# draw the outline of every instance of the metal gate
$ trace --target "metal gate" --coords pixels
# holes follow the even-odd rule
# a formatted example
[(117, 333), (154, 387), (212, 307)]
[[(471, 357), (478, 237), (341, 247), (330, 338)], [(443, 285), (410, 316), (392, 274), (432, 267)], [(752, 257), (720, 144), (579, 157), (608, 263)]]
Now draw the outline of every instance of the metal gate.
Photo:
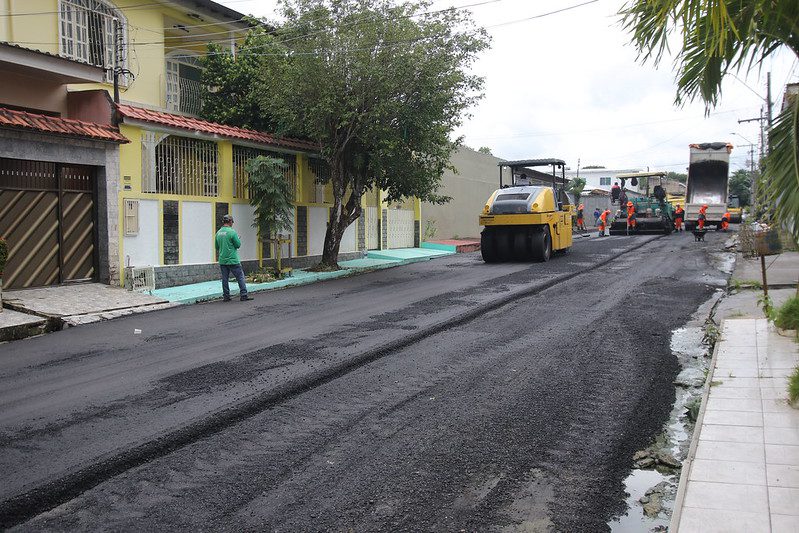
[(0, 235), (6, 239), (10, 253), (3, 277), (4, 288), (36, 287), (71, 281), (96, 279), (95, 176), (93, 167), (46, 162), (0, 158)]
[(388, 248), (410, 248), (414, 246), (414, 211), (410, 210), (392, 209), (387, 210), (388, 217), (387, 234), (388, 243)]
[(366, 218), (365, 220), (366, 228), (365, 232), (366, 236), (366, 244), (368, 250), (374, 250), (379, 249), (380, 245), (379, 226), (379, 211), (378, 207), (366, 206)]

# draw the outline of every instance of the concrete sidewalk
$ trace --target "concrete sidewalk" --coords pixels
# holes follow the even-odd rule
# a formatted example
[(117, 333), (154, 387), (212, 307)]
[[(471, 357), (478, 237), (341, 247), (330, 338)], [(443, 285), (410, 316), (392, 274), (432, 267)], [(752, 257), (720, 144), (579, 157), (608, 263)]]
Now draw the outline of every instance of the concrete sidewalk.
[(722, 324), (721, 337), (716, 347), (704, 399), (688, 456), (684, 464), (670, 529), (674, 532), (799, 532), (799, 411), (788, 405), (787, 378), (799, 362), (799, 351), (794, 339), (781, 336), (766, 319), (727, 319)]
[[(784, 252), (778, 255), (765, 257), (767, 283), (769, 287), (796, 287), (799, 282), (799, 252)], [(737, 258), (733, 278), (742, 281), (762, 281), (761, 263), (759, 258), (744, 258), (739, 254)]]

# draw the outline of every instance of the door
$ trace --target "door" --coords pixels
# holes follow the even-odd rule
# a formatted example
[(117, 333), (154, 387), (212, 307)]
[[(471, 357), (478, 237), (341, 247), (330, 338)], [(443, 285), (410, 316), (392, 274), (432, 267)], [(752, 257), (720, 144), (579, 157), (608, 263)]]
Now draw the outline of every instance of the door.
[(387, 235), (388, 241), (388, 248), (412, 248), (414, 245), (414, 210), (391, 209), (387, 209), (388, 219)]
[(366, 217), (365, 221), (366, 227), (366, 242), (368, 250), (374, 250), (379, 249), (380, 245), (379, 231), (379, 211), (378, 207), (366, 206)]
[(0, 234), (8, 241), (9, 255), (3, 278), (4, 289), (44, 286), (71, 281), (93, 280), (97, 278), (96, 255), (95, 173), (93, 168), (88, 166), (0, 158)]

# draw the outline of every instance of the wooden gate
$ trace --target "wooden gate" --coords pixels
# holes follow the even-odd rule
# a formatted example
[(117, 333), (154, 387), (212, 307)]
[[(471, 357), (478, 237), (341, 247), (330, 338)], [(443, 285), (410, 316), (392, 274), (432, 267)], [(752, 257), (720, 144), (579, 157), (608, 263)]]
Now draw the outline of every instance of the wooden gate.
[(96, 279), (95, 175), (92, 167), (68, 164), (0, 158), (0, 235), (8, 242), (9, 256), (3, 277), (4, 289), (44, 286), (63, 282)]

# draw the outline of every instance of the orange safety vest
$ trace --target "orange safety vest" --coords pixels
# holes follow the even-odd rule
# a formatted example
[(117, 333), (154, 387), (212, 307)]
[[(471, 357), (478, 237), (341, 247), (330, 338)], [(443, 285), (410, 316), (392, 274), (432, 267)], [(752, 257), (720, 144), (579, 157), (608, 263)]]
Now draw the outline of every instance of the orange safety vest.
[(675, 218), (684, 218), (684, 210), (681, 208), (679, 208), (675, 210)]

